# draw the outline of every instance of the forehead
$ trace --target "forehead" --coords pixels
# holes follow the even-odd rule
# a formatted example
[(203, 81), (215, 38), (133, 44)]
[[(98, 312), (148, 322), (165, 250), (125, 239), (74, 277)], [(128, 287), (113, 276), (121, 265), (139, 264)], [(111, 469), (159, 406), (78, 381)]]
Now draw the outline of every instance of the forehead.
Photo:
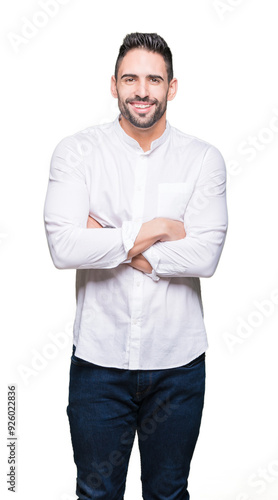
[(134, 74), (143, 75), (156, 74), (167, 75), (167, 70), (165, 62), (162, 55), (154, 52), (149, 51), (143, 48), (137, 48), (129, 50), (122, 60), (119, 66), (118, 75), (120, 77), (124, 74)]

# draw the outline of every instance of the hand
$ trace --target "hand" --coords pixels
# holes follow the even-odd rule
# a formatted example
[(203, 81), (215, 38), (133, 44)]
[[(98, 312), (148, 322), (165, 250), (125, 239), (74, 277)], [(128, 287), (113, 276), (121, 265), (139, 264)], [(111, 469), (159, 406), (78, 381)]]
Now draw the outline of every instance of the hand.
[(98, 223), (93, 217), (89, 216), (87, 222), (87, 228), (102, 228), (103, 226)]
[(145, 273), (150, 273), (152, 272), (152, 268), (148, 261), (147, 260), (142, 254), (139, 254), (132, 258), (132, 262), (127, 264), (134, 268)]
[(176, 220), (169, 219), (165, 218), (161, 218), (161, 222), (163, 226), (164, 230), (163, 236), (158, 240), (162, 242), (168, 241), (172, 241), (179, 240), (185, 238), (186, 234), (183, 222)]

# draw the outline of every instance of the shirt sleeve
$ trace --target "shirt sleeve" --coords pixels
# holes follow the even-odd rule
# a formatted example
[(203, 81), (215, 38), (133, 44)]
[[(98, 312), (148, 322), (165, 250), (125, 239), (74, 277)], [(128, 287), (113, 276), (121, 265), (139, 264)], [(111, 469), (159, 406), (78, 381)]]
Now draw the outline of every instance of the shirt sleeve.
[(158, 242), (142, 253), (154, 269), (150, 277), (155, 280), (160, 277), (211, 277), (214, 273), (219, 261), (225, 240), (228, 222), (226, 199), (226, 169), (222, 155), (215, 147), (209, 146), (205, 154), (199, 176), (192, 195), (185, 212), (184, 222), (186, 237), (182, 240)]
[(116, 267), (120, 264), (129, 261), (127, 257), (129, 251), (133, 246), (138, 233), (141, 227), (142, 222), (138, 220), (134, 221), (124, 221), (121, 228), (87, 228), (87, 220), (89, 213), (89, 192), (87, 187), (82, 152), (78, 147), (78, 141), (73, 135), (62, 140), (55, 149), (51, 159), (50, 174), (44, 209), (45, 228), (50, 252), (54, 265), (60, 269), (84, 269), (88, 268), (105, 269)]

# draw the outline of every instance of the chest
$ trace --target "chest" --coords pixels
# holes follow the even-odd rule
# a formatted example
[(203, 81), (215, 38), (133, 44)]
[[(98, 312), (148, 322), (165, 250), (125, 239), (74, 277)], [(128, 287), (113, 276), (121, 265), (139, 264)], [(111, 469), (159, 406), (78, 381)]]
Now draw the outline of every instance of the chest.
[(139, 218), (146, 221), (156, 217), (165, 217), (178, 220), (183, 220), (186, 208), (194, 190), (197, 171), (195, 162), (183, 155), (171, 155), (166, 152), (162, 155), (155, 154), (151, 155), (142, 154), (132, 155), (128, 154), (124, 155), (111, 154), (107, 155), (95, 154), (87, 165), (87, 174), (86, 179), (90, 200), (90, 215), (98, 220), (102, 225), (116, 227), (120, 227), (125, 220), (134, 220)]

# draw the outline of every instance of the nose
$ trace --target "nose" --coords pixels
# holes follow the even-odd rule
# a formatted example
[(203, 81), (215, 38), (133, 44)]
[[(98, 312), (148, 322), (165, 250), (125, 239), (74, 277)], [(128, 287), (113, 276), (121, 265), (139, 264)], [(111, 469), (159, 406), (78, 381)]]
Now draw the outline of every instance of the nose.
[(137, 96), (141, 98), (141, 99), (149, 97), (149, 91), (148, 86), (145, 80), (141, 79), (137, 81), (136, 92)]

